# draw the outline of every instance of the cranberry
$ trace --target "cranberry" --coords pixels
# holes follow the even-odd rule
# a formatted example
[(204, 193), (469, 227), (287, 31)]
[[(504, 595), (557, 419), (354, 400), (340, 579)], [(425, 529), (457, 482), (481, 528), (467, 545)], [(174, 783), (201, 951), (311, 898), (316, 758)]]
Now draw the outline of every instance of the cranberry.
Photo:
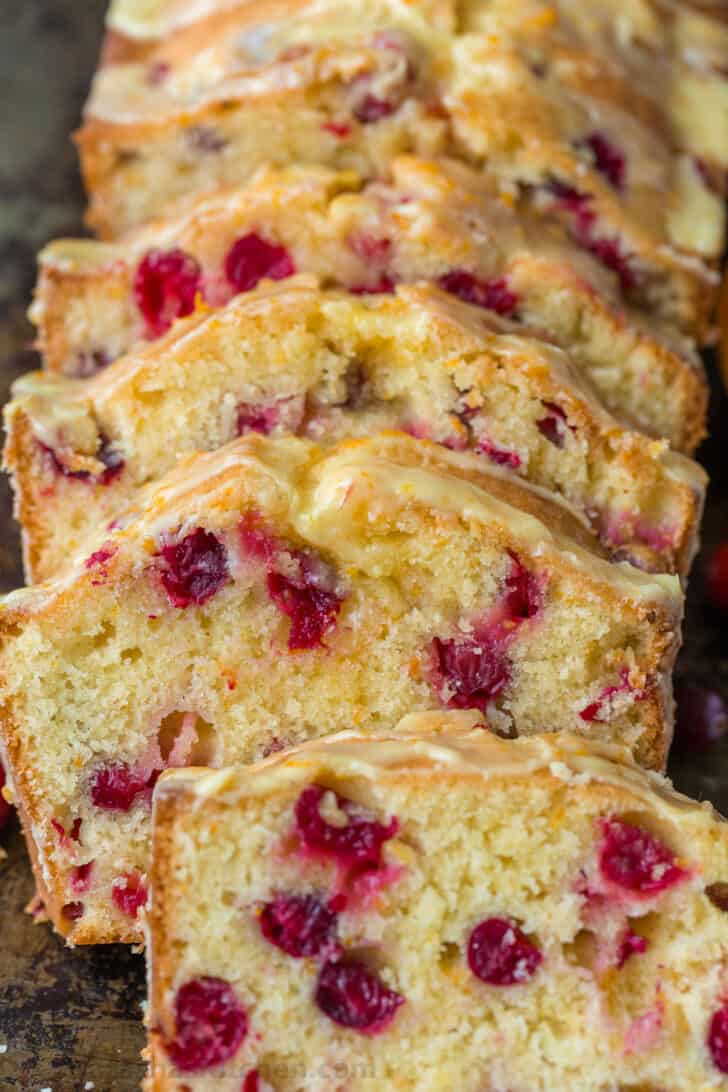
[(297, 831), (305, 848), (320, 854), (335, 858), (341, 863), (348, 865), (379, 867), (383, 844), (395, 836), (399, 828), (395, 817), (386, 825), (359, 813), (353, 802), (335, 794), (337, 808), (346, 815), (349, 821), (343, 826), (333, 826), (323, 817), (320, 810), (322, 802), (328, 790), (319, 785), (312, 785), (303, 790), (296, 804), (295, 813)]
[(713, 1062), (717, 1070), (724, 1074), (728, 1074), (728, 1003), (724, 1003), (714, 1014), (711, 1020), (707, 1040), (707, 1045)]
[[(592, 702), (579, 711), (580, 718), (588, 723), (601, 722), (608, 718), (611, 713), (612, 700), (617, 694), (633, 692), (633, 688), (629, 680), (629, 671), (626, 666), (621, 672), (619, 685), (612, 685), (604, 688), (600, 695)], [(645, 695), (641, 692), (636, 695), (636, 700), (640, 700)], [(606, 707), (606, 718), (604, 715)]]
[(61, 911), (63, 917), (70, 921), (74, 921), (79, 919), (84, 915), (85, 909), (83, 902), (79, 901), (75, 901), (64, 904)]
[(607, 179), (614, 189), (621, 191), (624, 186), (626, 162), (622, 153), (603, 133), (595, 132), (586, 136), (580, 144), (589, 149), (592, 154), (596, 169)]
[(365, 262), (370, 263), (381, 264), (388, 258), (392, 244), (389, 238), (380, 238), (366, 234), (349, 236), (348, 244), (352, 251)]
[(537, 579), (530, 571), (523, 566), (515, 554), (510, 553), (511, 566), (505, 581), (505, 593), (503, 599), (503, 606), (505, 610), (507, 624), (519, 623), (534, 617), (540, 608), (542, 599), (541, 592)]
[(81, 818), (76, 818), (72, 825), (69, 833), (67, 833), (63, 825), (57, 820), (53, 818), (50, 822), (52, 827), (58, 836), (60, 844), (65, 848), (71, 848), (70, 841), (80, 842), (80, 830), (82, 822)]
[(502, 649), (488, 639), (467, 638), (460, 640), (435, 638), (432, 644), (435, 675), (440, 679), (440, 695), (449, 707), (463, 709), (476, 708), (486, 713), (488, 704), (504, 691), (510, 680), (510, 664)]
[(252, 559), (268, 563), (273, 561), (279, 547), (273, 535), (265, 529), (258, 515), (254, 512), (245, 512), (239, 526), (239, 531), (242, 551)]
[(161, 560), (161, 581), (172, 605), (177, 608), (185, 608), (192, 604), (201, 605), (213, 597), (227, 581), (229, 577), (227, 556), (224, 546), (214, 534), (199, 527), (179, 541), (162, 546), (158, 555)]
[(178, 247), (168, 251), (154, 250), (149, 251), (138, 266), (133, 287), (136, 302), (145, 320), (147, 338), (155, 338), (164, 334), (176, 319), (191, 314), (194, 309), (196, 298), (202, 287), (201, 270), (196, 260)]
[(709, 595), (714, 605), (728, 614), (728, 541), (719, 546), (712, 555), (707, 565), (707, 585)]
[(94, 863), (92, 861), (87, 863), (77, 866), (72, 870), (70, 878), (70, 886), (72, 891), (76, 894), (87, 892), (91, 884), (91, 879)]
[(630, 258), (622, 252), (618, 240), (596, 236), (594, 232), (596, 216), (591, 206), (592, 196), (579, 191), (567, 184), (554, 180), (549, 185), (549, 191), (556, 197), (556, 207), (564, 209), (570, 214), (573, 224), (573, 233), (577, 242), (617, 275), (623, 292), (628, 293), (637, 286), (637, 276), (631, 264)]
[(384, 1030), (392, 1021), (398, 1009), (406, 1001), (400, 994), (386, 986), (377, 975), (360, 963), (352, 961), (326, 963), (319, 974), (315, 995), (316, 1004), (322, 1012), (337, 1024), (364, 1034), (376, 1034)]
[(91, 569), (97, 567), (101, 567), (112, 558), (117, 551), (116, 546), (105, 546), (91, 554), (85, 561), (85, 569)]
[(253, 1070), (246, 1074), (241, 1088), (241, 1092), (260, 1092), (260, 1078), (257, 1070)]
[(132, 769), (127, 762), (120, 761), (111, 761), (97, 768), (92, 774), (89, 789), (92, 803), (103, 810), (128, 812), (142, 795), (148, 794), (150, 787), (150, 779), (148, 775)]
[(710, 689), (690, 680), (682, 678), (677, 680), (675, 685), (677, 706), (674, 744), (676, 752), (687, 754), (703, 751), (722, 739), (728, 729), (728, 711), (723, 697), (718, 691)]
[(359, 122), (363, 124), (374, 123), (392, 115), (397, 108), (397, 104), (380, 98), (368, 92), (361, 99), (354, 108), (354, 115)]
[(444, 290), (466, 302), (491, 310), (502, 316), (509, 316), (514, 314), (519, 304), (519, 297), (510, 290), (506, 278), (483, 280), (464, 270), (450, 272), (439, 279), (439, 284)]
[(5, 799), (2, 794), (2, 789), (6, 783), (6, 774), (2, 764), (0, 761), (0, 829), (2, 829), (8, 822), (12, 813), (12, 807)]
[(121, 455), (112, 448), (108, 440), (102, 435), (99, 440), (99, 447), (95, 456), (105, 469), (99, 474), (94, 475), (89, 470), (71, 470), (57, 453), (51, 448), (41, 442), (40, 447), (54, 472), (68, 479), (81, 481), (92, 484), (108, 485), (121, 473), (125, 464)]
[(131, 918), (136, 919), (140, 909), (146, 905), (148, 893), (147, 888), (139, 872), (135, 870), (117, 878), (112, 882), (111, 891), (113, 901), (120, 911)]
[(297, 432), (303, 420), (305, 409), (305, 398), (301, 396), (291, 396), (277, 401), (262, 403), (240, 403), (237, 411), (236, 430), (238, 437), (252, 431), (267, 435), (277, 428), (289, 432)]
[(587, 238), (581, 242), (604, 266), (616, 274), (619, 281), (622, 292), (627, 295), (635, 289), (638, 282), (638, 278), (628, 255), (624, 254), (617, 239), (602, 238)]
[(660, 893), (687, 878), (687, 872), (677, 864), (674, 856), (667, 846), (647, 831), (615, 817), (610, 817), (602, 822), (602, 840), (599, 858), (599, 864), (602, 875), (610, 882), (636, 895), (649, 897)]
[(517, 925), (508, 919), (494, 917), (485, 920), (476, 926), (469, 939), (467, 955), (469, 967), (480, 980), (495, 986), (509, 986), (526, 982), (535, 974), (543, 960), (542, 953), (525, 935)]
[(647, 950), (649, 943), (647, 939), (636, 933), (628, 926), (620, 942), (617, 955), (617, 966), (620, 970), (633, 955), (642, 954)]
[(517, 470), (521, 465), (521, 459), (518, 453), (501, 448), (490, 442), (488, 439), (481, 437), (478, 441), (477, 450), (487, 456), (492, 461), (498, 465), (510, 467), (510, 469)]
[(348, 291), (354, 295), (385, 294), (392, 294), (395, 290), (395, 284), (393, 280), (386, 276), (381, 276), (370, 285), (364, 285), (362, 284), (349, 286)]
[(327, 121), (322, 124), (322, 129), (330, 133), (340, 139), (346, 139), (351, 133), (351, 126), (345, 122)]
[(566, 434), (566, 414), (558, 404), (549, 401), (543, 403), (544, 408), (549, 411), (548, 415), (536, 422), (538, 429), (545, 438), (556, 447), (563, 448)]
[(275, 280), (285, 279), (297, 272), (292, 258), (285, 247), (271, 243), (253, 231), (236, 240), (225, 259), (225, 276), (237, 293), (251, 290), (264, 278)]
[(324, 634), (334, 625), (343, 601), (336, 593), (321, 586), (312, 568), (305, 557), (301, 557), (300, 574), (294, 577), (277, 572), (269, 572), (267, 578), (268, 594), (278, 609), (291, 620), (288, 642), (288, 649), (292, 651), (311, 649), (322, 646)]
[(179, 989), (175, 1001), (175, 1038), (166, 1044), (166, 1050), (177, 1069), (186, 1072), (195, 1072), (218, 1066), (229, 1060), (237, 1051), (248, 1032), (248, 1016), (229, 983), (219, 978), (207, 976), (190, 980)]
[(260, 929), (266, 940), (294, 958), (315, 957), (323, 953), (330, 957), (332, 948), (336, 948), (335, 936), (337, 923), (336, 914), (314, 895), (286, 895), (280, 894), (265, 905), (259, 919)]

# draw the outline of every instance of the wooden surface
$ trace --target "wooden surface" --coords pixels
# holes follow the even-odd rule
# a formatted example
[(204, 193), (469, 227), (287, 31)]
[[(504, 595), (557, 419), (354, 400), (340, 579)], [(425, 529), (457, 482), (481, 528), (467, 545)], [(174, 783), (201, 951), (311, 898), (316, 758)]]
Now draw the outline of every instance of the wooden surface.
[[(0, 15), (0, 70), (2, 74), (3, 140), (0, 146), (0, 396), (4, 402), (11, 379), (35, 363), (30, 343), (32, 332), (24, 317), (35, 274), (35, 252), (48, 237), (79, 232), (82, 197), (69, 133), (75, 126), (95, 64), (105, 0), (27, 0), (22, 4), (3, 3)], [(94, 1092), (130, 1092), (137, 1089), (144, 1069), (139, 1056), (143, 1041), (140, 1019), (144, 987), (143, 959), (121, 948), (68, 950), (46, 925), (35, 925), (23, 910), (33, 891), (25, 850), (14, 824), (2, 837), (9, 856), (0, 863), (0, 1090), (72, 1092), (93, 1086)], [(728, 624), (705, 602), (702, 563), (698, 558), (690, 590), (685, 646), (680, 663), (681, 674), (728, 693)], [(712, 406), (712, 438), (700, 452), (713, 477), (705, 525), (705, 556), (728, 531), (728, 401), (716, 381)], [(693, 795), (710, 798), (728, 815), (728, 738), (704, 753), (675, 761), (672, 772), (679, 786)], [(16, 533), (9, 515), (9, 495), (4, 481), (0, 485), (0, 590), (9, 590), (20, 581)]]

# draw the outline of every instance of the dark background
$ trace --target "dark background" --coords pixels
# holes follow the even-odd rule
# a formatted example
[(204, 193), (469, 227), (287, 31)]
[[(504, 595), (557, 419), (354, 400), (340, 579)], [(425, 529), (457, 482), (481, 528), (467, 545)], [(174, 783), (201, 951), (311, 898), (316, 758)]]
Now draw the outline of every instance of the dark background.
[[(21, 5), (2, 0), (0, 23), (0, 402), (5, 402), (12, 379), (37, 362), (31, 346), (33, 332), (25, 317), (34, 282), (36, 250), (53, 236), (80, 232), (83, 196), (69, 134), (76, 127), (96, 61), (106, 0), (26, 0)], [(145, 1069), (138, 1055), (143, 1045), (140, 1008), (144, 993), (143, 959), (120, 947), (68, 950), (46, 925), (37, 925), (22, 911), (34, 892), (30, 871), (16, 824), (1, 836), (8, 858), (0, 862), (0, 1049), (0, 1090), (18, 1092), (77, 1092), (93, 1081), (94, 1092), (136, 1092)], [(683, 684), (704, 686), (728, 695), (728, 621), (710, 607), (705, 593), (704, 560), (722, 537), (728, 539), (728, 401), (708, 360), (713, 386), (710, 439), (699, 453), (712, 478), (704, 530), (704, 549), (696, 564), (690, 587), (685, 643), (678, 670)], [(700, 705), (692, 709), (683, 704), (679, 754), (674, 758), (671, 771), (679, 787), (692, 795), (707, 798), (728, 815), (728, 737), (704, 749), (697, 745)], [(0, 477), (0, 592), (21, 584), (17, 533), (11, 518), (8, 486)]]

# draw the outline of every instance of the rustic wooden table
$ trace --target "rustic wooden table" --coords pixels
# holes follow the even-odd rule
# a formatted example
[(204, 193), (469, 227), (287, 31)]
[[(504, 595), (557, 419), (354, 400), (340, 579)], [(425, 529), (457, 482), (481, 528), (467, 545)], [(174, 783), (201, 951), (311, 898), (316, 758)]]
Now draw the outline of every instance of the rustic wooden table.
[[(0, 14), (0, 69), (2, 73), (3, 139), (0, 145), (0, 401), (4, 401), (13, 378), (36, 363), (30, 344), (32, 332), (25, 315), (35, 277), (35, 251), (52, 235), (78, 233), (83, 199), (69, 133), (75, 127), (95, 64), (106, 0), (28, 0), (20, 5), (3, 4)], [(70, 1092), (134, 1092), (143, 1075), (141, 1013), (144, 990), (144, 959), (120, 947), (70, 950), (43, 925), (35, 925), (23, 911), (34, 889), (21, 836), (14, 825), (2, 835), (7, 858), (0, 863), (0, 1090)], [(699, 557), (690, 590), (685, 646), (680, 661), (680, 675), (728, 694), (728, 622), (711, 609), (705, 598), (702, 561)], [(700, 453), (713, 476), (704, 535), (704, 557), (728, 531), (728, 399), (714, 380), (711, 439)], [(728, 738), (699, 753), (692, 747), (674, 760), (672, 772), (679, 786), (691, 794), (709, 798), (728, 815)], [(10, 517), (10, 498), (6, 484), (0, 480), (0, 592), (21, 583), (16, 531)]]

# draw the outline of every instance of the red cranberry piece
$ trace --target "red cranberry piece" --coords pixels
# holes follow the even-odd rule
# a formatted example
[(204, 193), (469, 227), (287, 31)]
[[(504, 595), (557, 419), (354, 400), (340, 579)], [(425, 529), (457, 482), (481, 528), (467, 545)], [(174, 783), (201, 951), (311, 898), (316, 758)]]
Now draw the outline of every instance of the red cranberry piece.
[(591, 151), (596, 169), (607, 179), (614, 189), (621, 191), (624, 186), (626, 163), (623, 153), (603, 134), (595, 131), (586, 137), (579, 143)]
[(386, 261), (390, 253), (392, 244), (389, 238), (380, 238), (366, 234), (349, 236), (348, 243), (352, 251), (365, 262), (380, 264)]
[(687, 754), (701, 752), (707, 749), (724, 737), (728, 728), (728, 711), (723, 696), (718, 692), (684, 678), (676, 681), (676, 693), (677, 707), (674, 745), (676, 752)]
[(237, 293), (251, 290), (264, 278), (275, 280), (287, 278), (297, 272), (292, 258), (285, 247), (269, 242), (253, 231), (236, 240), (225, 259), (225, 276)]
[(196, 1072), (221, 1065), (235, 1054), (247, 1035), (248, 1019), (246, 1011), (237, 998), (230, 984), (219, 978), (207, 976), (190, 980), (179, 989), (175, 1001), (175, 1038), (166, 1044), (166, 1050), (177, 1069), (184, 1072)]
[(348, 290), (351, 294), (356, 295), (383, 294), (392, 294), (395, 290), (395, 284), (393, 280), (387, 276), (383, 276), (369, 285), (354, 285), (349, 287)]
[(293, 396), (266, 403), (241, 403), (238, 407), (236, 424), (237, 436), (253, 431), (267, 436), (276, 428), (295, 433), (300, 427), (305, 413), (305, 398), (301, 396)]
[(511, 567), (506, 577), (505, 586), (504, 604), (506, 613), (506, 621), (519, 623), (534, 617), (540, 608), (542, 600), (541, 590), (534, 574), (524, 567), (515, 554), (510, 553)]
[(619, 281), (622, 292), (627, 295), (637, 287), (638, 278), (630, 259), (622, 250), (618, 240), (600, 237), (580, 241), (592, 254), (607, 268), (616, 274)]
[(150, 788), (150, 779), (148, 775), (132, 769), (127, 762), (120, 761), (111, 761), (97, 768), (92, 775), (89, 788), (92, 803), (103, 810), (128, 812), (141, 795), (147, 794)]
[(202, 605), (214, 596), (229, 579), (229, 569), (225, 547), (214, 534), (199, 527), (178, 542), (162, 546), (159, 553), (162, 564), (160, 575), (163, 586), (173, 606), (182, 609), (192, 605)]
[(105, 469), (99, 474), (95, 475), (87, 470), (71, 470), (53, 449), (41, 442), (40, 447), (54, 472), (66, 478), (105, 486), (111, 483), (121, 472), (125, 465), (122, 456), (112, 448), (105, 436), (100, 436), (99, 446), (95, 457), (101, 462)]
[(0, 761), (0, 829), (2, 829), (8, 822), (12, 813), (12, 807), (5, 799), (2, 794), (2, 789), (6, 783), (6, 774), (2, 764)]
[(566, 413), (558, 404), (551, 402), (543, 402), (544, 408), (549, 411), (548, 415), (536, 422), (538, 429), (547, 440), (555, 446), (561, 449), (564, 445), (567, 425)]
[(687, 878), (687, 871), (677, 864), (674, 855), (661, 841), (644, 829), (633, 825), (614, 816), (602, 821), (602, 839), (599, 857), (599, 864), (602, 875), (610, 882), (634, 894), (647, 897), (656, 895)]
[(707, 586), (709, 595), (714, 605), (728, 614), (728, 541), (719, 546), (712, 555), (707, 566)]
[(636, 933), (628, 926), (620, 942), (617, 957), (617, 966), (620, 970), (633, 955), (643, 954), (647, 950), (649, 943), (647, 939)]
[(449, 707), (463, 709), (476, 708), (485, 713), (489, 704), (504, 691), (510, 680), (510, 664), (502, 649), (490, 639), (467, 638), (460, 640), (434, 638), (432, 645), (435, 675), (439, 680), (440, 695)]
[(241, 1092), (260, 1092), (260, 1078), (257, 1070), (253, 1070), (246, 1074), (241, 1088)]
[(577, 190), (572, 186), (553, 180), (547, 188), (556, 198), (556, 207), (563, 209), (570, 213), (573, 223), (573, 233), (577, 242), (617, 275), (623, 292), (628, 293), (636, 287), (638, 279), (629, 257), (622, 252), (618, 240), (599, 237), (594, 234), (596, 216), (591, 206), (592, 196)]
[(521, 459), (518, 453), (510, 451), (506, 449), (500, 448), (485, 438), (481, 437), (478, 441), (477, 450), (481, 452), (498, 465), (510, 467), (510, 469), (517, 470), (521, 465)]
[(728, 1074), (728, 1003), (724, 1003), (714, 1014), (711, 1020), (707, 1040), (707, 1044), (713, 1063), (718, 1071), (724, 1074)]
[(178, 247), (168, 251), (152, 250), (143, 258), (136, 272), (133, 289), (136, 302), (145, 320), (147, 338), (155, 338), (161, 336), (170, 328), (175, 319), (191, 314), (194, 309), (196, 296), (201, 291), (202, 279), (200, 267), (196, 260)]
[(116, 552), (116, 547), (112, 546), (103, 547), (91, 554), (85, 561), (85, 569), (91, 569), (96, 567), (103, 566), (112, 558)]
[(514, 315), (519, 303), (519, 297), (510, 290), (505, 278), (486, 280), (480, 279), (470, 272), (462, 270), (450, 272), (439, 279), (440, 286), (446, 291), (469, 303), (491, 310), (502, 316)]
[(260, 519), (255, 512), (246, 512), (240, 522), (239, 531), (242, 551), (251, 559), (268, 563), (272, 562), (279, 548), (274, 536), (264, 528)]
[(280, 894), (265, 905), (259, 919), (260, 929), (266, 940), (294, 958), (315, 957), (324, 953), (330, 957), (335, 943), (337, 916), (313, 894), (299, 895)]
[(76, 894), (80, 894), (88, 891), (91, 883), (91, 879), (94, 863), (93, 861), (77, 866), (72, 870), (70, 878), (70, 886), (72, 891)]
[(327, 121), (322, 124), (322, 129), (330, 133), (340, 139), (346, 139), (351, 133), (351, 126), (345, 122)]
[(397, 103), (382, 99), (370, 93), (366, 93), (354, 107), (354, 115), (361, 124), (368, 124), (377, 122), (392, 115), (397, 108)]
[(288, 642), (288, 649), (292, 651), (313, 649), (322, 646), (324, 635), (335, 623), (341, 607), (342, 600), (336, 593), (321, 586), (312, 566), (307, 563), (307, 558), (301, 558), (300, 575), (293, 577), (277, 572), (269, 572), (267, 578), (268, 594), (277, 608), (291, 620)]
[(391, 1023), (398, 1009), (405, 1001), (404, 997), (384, 984), (377, 975), (358, 962), (327, 962), (320, 972), (314, 998), (319, 1009), (335, 1023), (361, 1033), (373, 1035), (381, 1032)]
[(135, 870), (117, 878), (113, 882), (111, 888), (112, 899), (119, 910), (131, 918), (136, 919), (140, 909), (146, 905), (148, 893), (147, 888), (139, 872)]
[(63, 825), (56, 819), (51, 819), (51, 825), (58, 836), (60, 844), (65, 848), (71, 848), (70, 841), (80, 842), (80, 830), (82, 822), (81, 818), (76, 818), (72, 825), (69, 833), (67, 833)]
[(84, 915), (85, 909), (83, 902), (79, 901), (74, 901), (64, 905), (61, 912), (63, 917), (70, 921), (74, 921), (79, 919)]
[[(629, 680), (629, 671), (626, 667), (620, 672), (620, 684), (606, 687), (595, 701), (590, 703), (579, 712), (580, 719), (590, 723), (597, 721), (601, 722), (608, 718), (611, 713), (611, 706), (612, 700), (617, 694), (629, 693), (634, 690)], [(644, 691), (636, 694), (636, 700), (641, 700), (644, 696)], [(604, 714), (606, 708), (606, 717)]]
[(535, 974), (544, 959), (541, 951), (531, 942), (517, 925), (508, 919), (494, 917), (485, 920), (477, 925), (471, 934), (468, 944), (467, 956), (470, 969), (480, 980), (494, 986), (509, 986), (526, 982)]
[(398, 829), (398, 822), (394, 817), (385, 825), (369, 817), (361, 815), (353, 802), (335, 794), (338, 809), (346, 814), (349, 820), (345, 826), (335, 826), (327, 822), (320, 810), (323, 799), (328, 790), (319, 785), (312, 785), (303, 790), (296, 804), (295, 813), (297, 831), (305, 848), (318, 853), (335, 858), (341, 863), (348, 865), (380, 867), (383, 844), (395, 836)]

